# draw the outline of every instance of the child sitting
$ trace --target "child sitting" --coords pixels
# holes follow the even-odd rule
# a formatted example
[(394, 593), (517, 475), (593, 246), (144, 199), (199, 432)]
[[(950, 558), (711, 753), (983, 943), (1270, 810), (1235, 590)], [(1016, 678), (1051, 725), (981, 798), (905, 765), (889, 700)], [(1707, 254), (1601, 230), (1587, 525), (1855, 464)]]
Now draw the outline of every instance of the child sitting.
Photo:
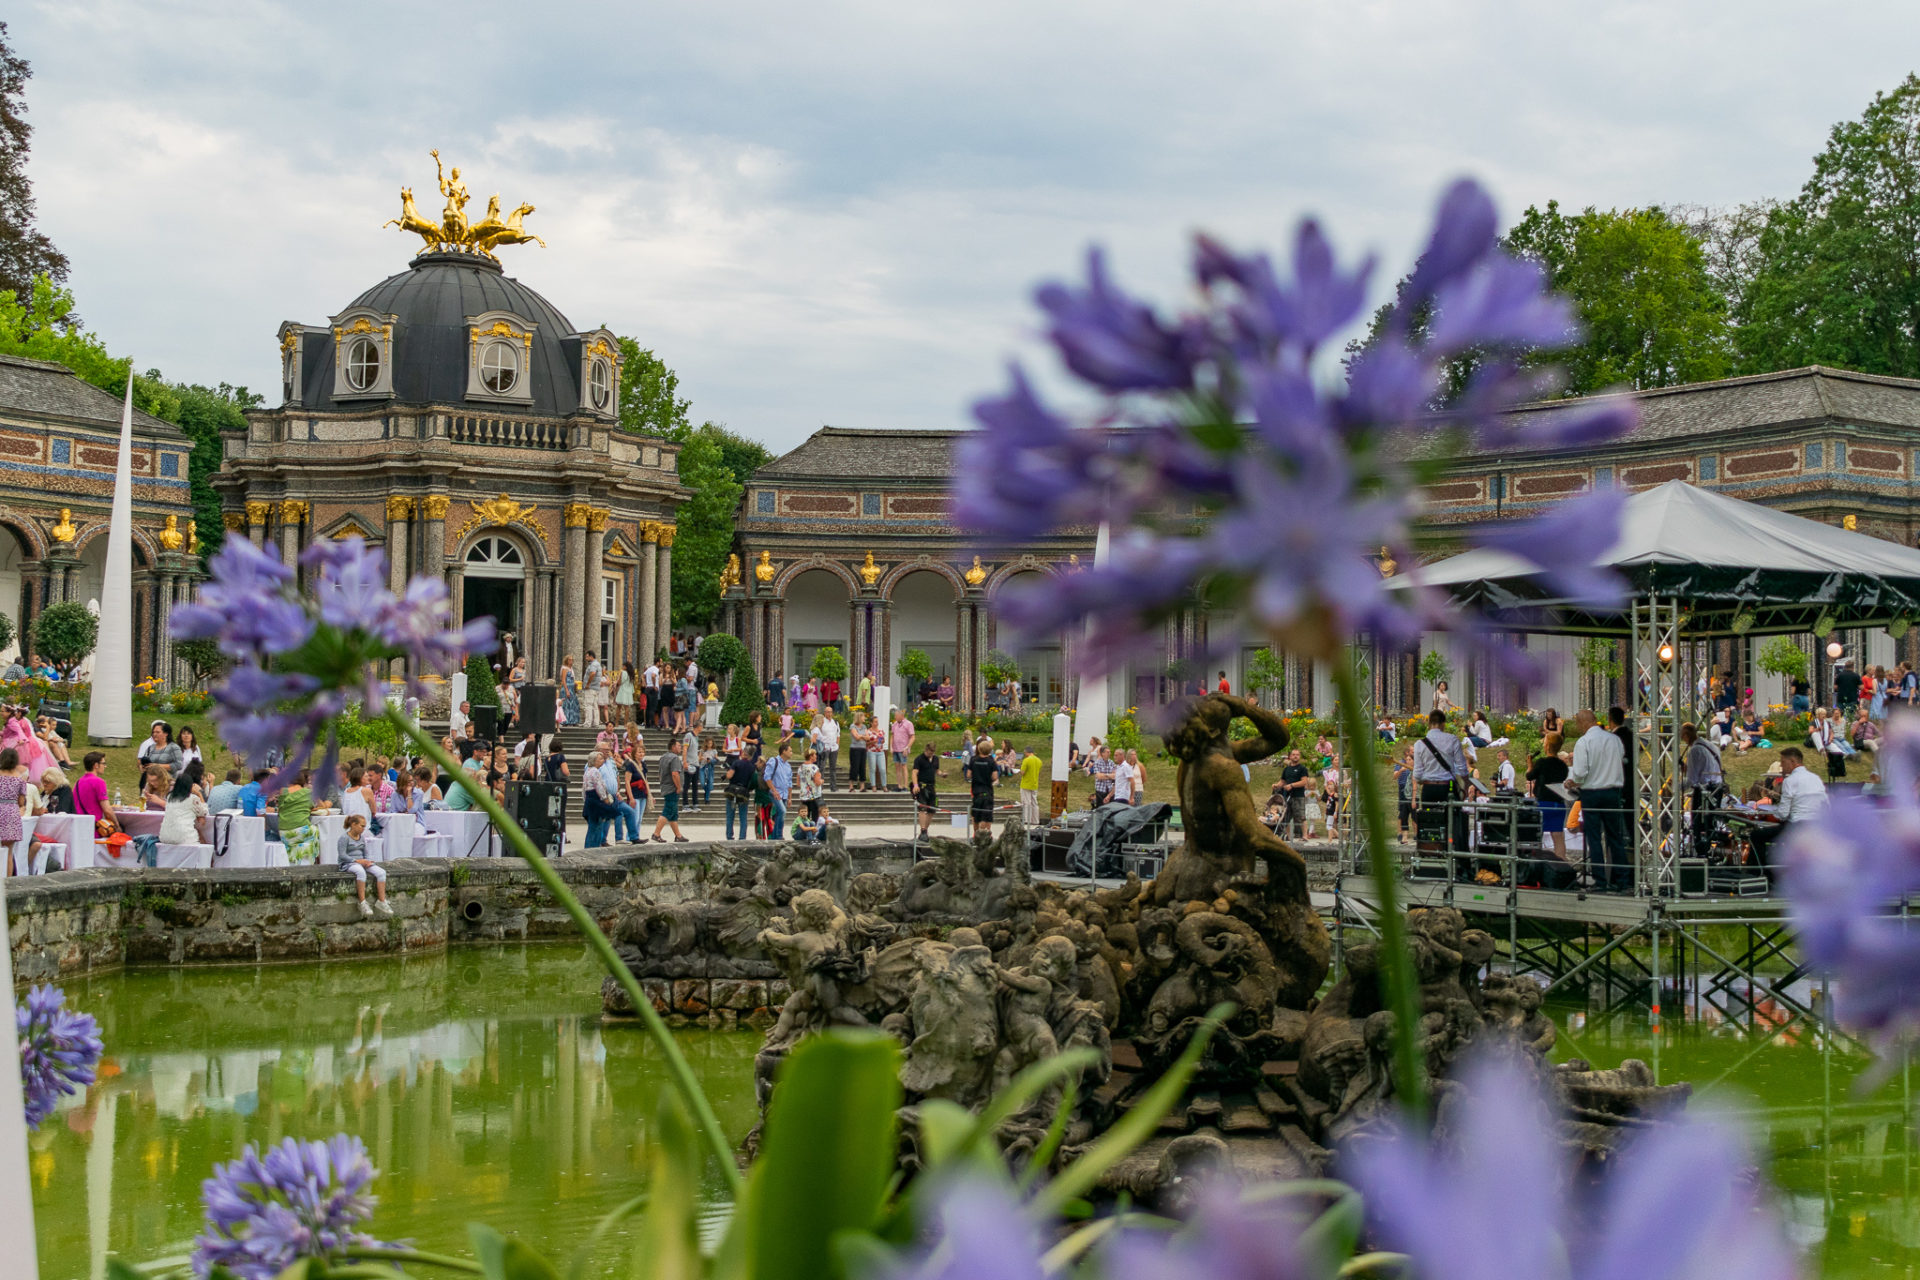
[[(373, 916), (376, 905), (381, 915), (392, 916), (393, 912), (387, 900), (387, 871), (368, 857), (365, 836), (367, 821), (363, 815), (356, 813), (346, 819), (345, 828), (338, 842), (338, 862), (355, 877), (360, 911), (363, 916)], [(370, 871), (376, 883), (377, 904), (369, 904), (366, 899), (366, 881)]]

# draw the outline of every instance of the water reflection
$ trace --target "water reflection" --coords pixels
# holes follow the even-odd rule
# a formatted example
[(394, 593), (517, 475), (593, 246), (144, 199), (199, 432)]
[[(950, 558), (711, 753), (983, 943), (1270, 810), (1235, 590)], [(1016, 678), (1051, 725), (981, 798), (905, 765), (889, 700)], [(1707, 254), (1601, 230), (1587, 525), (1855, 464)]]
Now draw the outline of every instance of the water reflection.
[[(529, 948), (405, 962), (123, 975), (71, 986), (73, 1001), (101, 1019), (109, 1053), (100, 1084), (34, 1135), (32, 1162), (43, 1274), (51, 1280), (101, 1276), (107, 1251), (145, 1260), (184, 1254), (199, 1223), (199, 1183), (214, 1162), (231, 1158), (246, 1144), (351, 1132), (363, 1137), (380, 1169), (378, 1229), (429, 1246), (463, 1247), (465, 1222), (475, 1217), (558, 1249), (600, 1215), (643, 1187), (645, 1121), (666, 1082), (655, 1053), (634, 1028), (601, 1031), (595, 966), (573, 948)], [(752, 1122), (751, 1037), (698, 1032), (682, 1036), (725, 1124), (742, 1135)]]

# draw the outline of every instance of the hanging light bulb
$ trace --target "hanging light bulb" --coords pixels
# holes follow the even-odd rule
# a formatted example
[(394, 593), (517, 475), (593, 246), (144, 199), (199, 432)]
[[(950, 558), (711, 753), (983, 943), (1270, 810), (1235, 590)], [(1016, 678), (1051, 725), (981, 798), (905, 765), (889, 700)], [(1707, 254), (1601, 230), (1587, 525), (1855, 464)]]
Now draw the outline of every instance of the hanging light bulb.
[(1658, 654), (1659, 661), (1663, 665), (1670, 665), (1674, 657), (1674, 647), (1669, 643), (1664, 643), (1659, 647)]
[(1831, 641), (1826, 647), (1826, 653), (1830, 660), (1838, 660), (1842, 655), (1844, 650), (1840, 642), (1836, 641)]

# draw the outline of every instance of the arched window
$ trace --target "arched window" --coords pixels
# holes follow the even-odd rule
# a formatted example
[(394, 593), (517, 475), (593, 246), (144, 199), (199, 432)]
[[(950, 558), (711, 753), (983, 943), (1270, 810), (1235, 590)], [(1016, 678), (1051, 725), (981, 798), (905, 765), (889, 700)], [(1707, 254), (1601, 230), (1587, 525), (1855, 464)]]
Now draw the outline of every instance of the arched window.
[(358, 338), (349, 346), (346, 375), (350, 388), (363, 392), (373, 386), (379, 377), (381, 356), (379, 345), (370, 338)]
[(520, 576), (524, 561), (519, 547), (506, 538), (488, 536), (478, 539), (467, 552), (465, 559), (468, 572), (483, 576)]
[(596, 358), (591, 364), (589, 378), (589, 387), (592, 404), (596, 410), (605, 410), (608, 406), (611, 396), (612, 386), (612, 366), (610, 361)]
[(512, 390), (517, 383), (519, 372), (519, 351), (515, 345), (506, 341), (495, 341), (488, 344), (483, 351), (481, 361), (481, 376), (483, 385), (492, 393), (504, 394)]

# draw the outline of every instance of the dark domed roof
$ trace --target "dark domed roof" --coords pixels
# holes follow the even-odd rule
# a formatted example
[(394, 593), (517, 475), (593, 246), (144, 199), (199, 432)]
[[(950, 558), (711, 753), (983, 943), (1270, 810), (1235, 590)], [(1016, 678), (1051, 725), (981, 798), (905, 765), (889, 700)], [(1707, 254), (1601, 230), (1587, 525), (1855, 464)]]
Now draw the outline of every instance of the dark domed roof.
[[(503, 273), (497, 263), (466, 254), (422, 254), (406, 269), (365, 291), (344, 309), (364, 308), (395, 317), (391, 404), (460, 404), (467, 398), (469, 345), (466, 319), (492, 311), (506, 311), (535, 327), (528, 366), (532, 405), (505, 405), (484, 401), (484, 412), (562, 416), (577, 412), (581, 401), (578, 365), (578, 340), (566, 341), (575, 331), (571, 323), (539, 293)], [(316, 408), (365, 409), (367, 398), (334, 401), (336, 347), (331, 334), (309, 332), (301, 402)]]

